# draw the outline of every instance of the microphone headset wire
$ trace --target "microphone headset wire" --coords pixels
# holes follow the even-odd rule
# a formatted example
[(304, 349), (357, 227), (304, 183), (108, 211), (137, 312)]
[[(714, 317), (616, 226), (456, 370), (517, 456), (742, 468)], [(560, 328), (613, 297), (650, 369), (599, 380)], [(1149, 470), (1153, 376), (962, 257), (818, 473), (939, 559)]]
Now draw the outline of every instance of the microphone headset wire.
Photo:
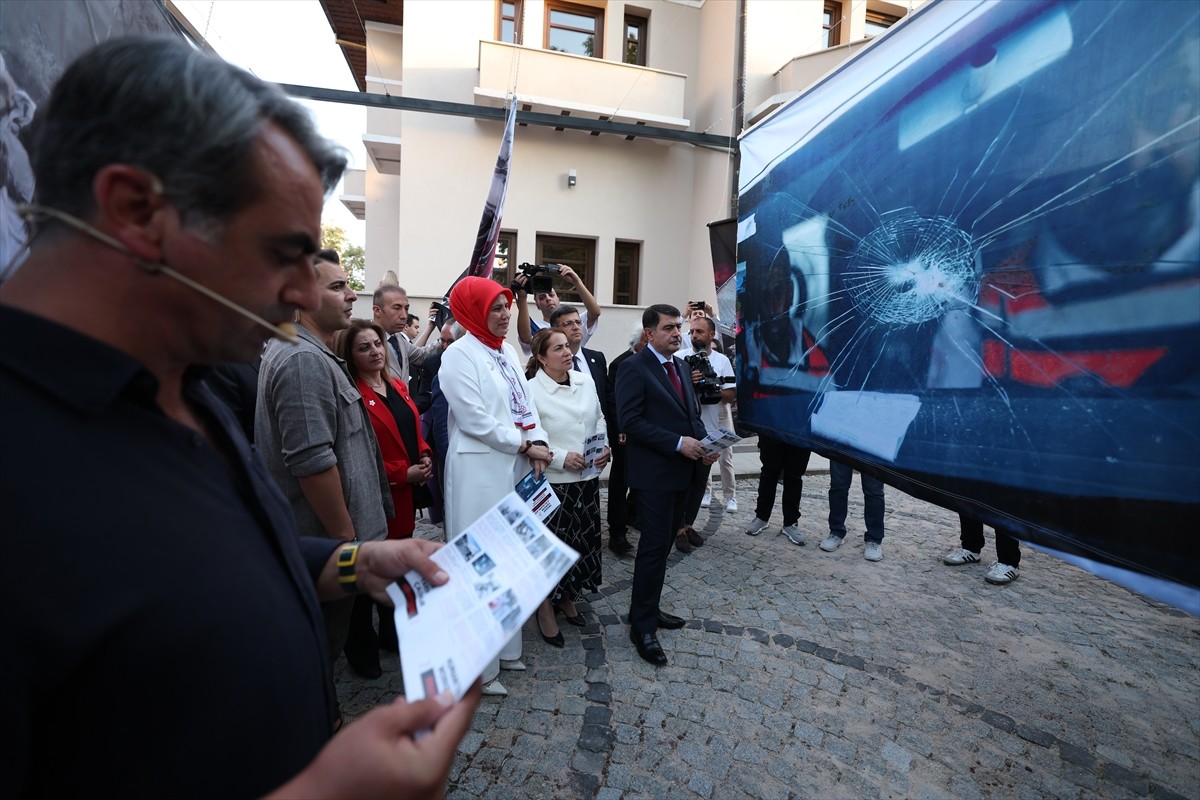
[[(217, 302), (237, 313), (268, 329), (275, 337), (292, 344), (299, 342), (293, 323), (274, 324), (188, 277), (160, 262), (149, 262), (134, 255), (125, 244), (71, 215), (56, 209), (35, 205), (20, 205), (17, 212), (30, 223), (49, 218), (53, 218), (129, 256), (137, 265), (150, 274), (162, 274), (175, 280)], [(33, 233), (18, 251), (17, 257), (28, 248), (33, 238)]]

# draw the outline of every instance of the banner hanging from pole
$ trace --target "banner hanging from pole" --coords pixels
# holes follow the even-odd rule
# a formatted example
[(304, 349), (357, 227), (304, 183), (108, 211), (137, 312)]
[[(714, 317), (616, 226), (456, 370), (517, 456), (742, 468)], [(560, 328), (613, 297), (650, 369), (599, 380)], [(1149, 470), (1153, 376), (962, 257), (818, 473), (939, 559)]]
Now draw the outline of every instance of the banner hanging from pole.
[(504, 131), (485, 205), (468, 266), (446, 292), (436, 322), (440, 328), (450, 316), (448, 305), (449, 294), (458, 281), (467, 276), (490, 277), (501, 225), (507, 189), (515, 126), (516, 100), (515, 94), (510, 101), (506, 117)]

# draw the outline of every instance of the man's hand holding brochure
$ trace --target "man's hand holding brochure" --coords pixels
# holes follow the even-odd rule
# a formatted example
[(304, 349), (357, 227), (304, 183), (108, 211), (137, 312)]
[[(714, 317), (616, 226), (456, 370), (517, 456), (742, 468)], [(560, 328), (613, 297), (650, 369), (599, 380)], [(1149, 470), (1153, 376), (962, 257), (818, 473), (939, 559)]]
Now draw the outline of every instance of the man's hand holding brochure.
[(741, 438), (734, 432), (725, 428), (718, 428), (716, 432), (710, 433), (701, 441), (701, 445), (707, 455), (717, 453), (741, 441)]
[(417, 573), (412, 571), (386, 589), (394, 604), (406, 698), (413, 702), (448, 690), (460, 699), (494, 656), (579, 558), (579, 554), (552, 534), (515, 490), (431, 557), (451, 578), (446, 584), (435, 588)]

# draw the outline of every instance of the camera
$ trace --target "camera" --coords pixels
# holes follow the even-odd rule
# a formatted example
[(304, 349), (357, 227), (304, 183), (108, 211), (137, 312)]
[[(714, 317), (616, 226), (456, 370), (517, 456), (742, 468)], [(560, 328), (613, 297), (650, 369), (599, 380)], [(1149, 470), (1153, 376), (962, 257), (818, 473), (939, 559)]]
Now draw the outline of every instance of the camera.
[(702, 353), (693, 353), (682, 357), (690, 371), (698, 371), (701, 376), (700, 382), (692, 384), (701, 405), (710, 405), (719, 403), (721, 399), (721, 393), (723, 385), (736, 382), (733, 376), (717, 376), (706, 354)]
[(523, 290), (534, 294), (547, 293), (553, 290), (553, 277), (561, 273), (561, 267), (556, 264), (531, 264), (526, 262), (518, 265), (517, 269), (523, 274), (527, 276), (527, 283), (524, 288), (514, 280), (510, 285), (509, 289), (515, 293)]
[(434, 301), (433, 303), (428, 322), (436, 324), (439, 318), (452, 320), (453, 316), (449, 309), (448, 298), (444, 298), (442, 302)]
[(688, 306), (689, 310), (698, 310), (702, 311), (705, 310), (705, 305), (704, 301), (689, 301)]

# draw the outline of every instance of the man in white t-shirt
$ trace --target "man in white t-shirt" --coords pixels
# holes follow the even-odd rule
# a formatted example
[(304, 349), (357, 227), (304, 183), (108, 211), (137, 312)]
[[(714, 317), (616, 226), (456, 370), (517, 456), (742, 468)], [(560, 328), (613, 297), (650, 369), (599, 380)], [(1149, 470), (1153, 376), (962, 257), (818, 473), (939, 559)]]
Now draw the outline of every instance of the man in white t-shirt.
[[(732, 447), (721, 452), (718, 464), (726, 513), (737, 512), (736, 487), (732, 459)], [(710, 431), (716, 428), (710, 424), (713, 413), (718, 414), (718, 426), (733, 430), (732, 404), (734, 400), (734, 383), (725, 386), (730, 390), (722, 393), (722, 401), (717, 405), (711, 407), (707, 416), (702, 414)], [(708, 328), (714, 335), (710, 337), (707, 353), (717, 375), (735, 377), (732, 361), (717, 349), (715, 332)], [(703, 312), (697, 304), (689, 303), (689, 336), (693, 335), (692, 330), (696, 319), (708, 319), (709, 325), (716, 327), (718, 323), (713, 308), (705, 303)], [(712, 491), (712, 481), (710, 476), (700, 503), (700, 508), (709, 508)], [(685, 341), (685, 347), (680, 349), (679, 354), (681, 358), (693, 352), (690, 339)], [(718, 362), (725, 366), (725, 371), (718, 367)], [(714, 362), (713, 355), (718, 358)]]
[[(524, 274), (518, 274), (513, 283), (521, 288), (517, 292), (516, 299), (518, 339), (525, 357), (531, 356), (530, 344), (535, 333), (543, 327), (552, 327), (550, 320), (551, 315), (561, 302), (556, 290), (552, 286), (549, 292), (539, 292), (534, 295), (535, 303), (542, 315), (542, 320), (538, 322), (531, 319), (526, 300), (527, 293), (524, 288), (528, 279)], [(559, 275), (573, 286), (580, 298), (585, 309), (579, 314), (583, 332), (583, 338), (580, 346), (585, 346), (595, 331), (602, 311), (598, 303), (581, 278), (569, 266), (557, 265), (560, 269)]]
[[(713, 344), (716, 334), (716, 325), (713, 319), (702, 312), (693, 312), (690, 322), (690, 339), (693, 351), (686, 353), (681, 352), (680, 357), (698, 353), (705, 355), (718, 378), (734, 378), (733, 365), (725, 355), (713, 349)], [(691, 547), (684, 547), (684, 541), (693, 546), (699, 546), (703, 541), (692, 527), (707, 491), (710, 467), (706, 466), (697, 471), (685, 505), (684, 526), (677, 534), (676, 543), (681, 551), (688, 552)], [(721, 384), (719, 403), (700, 404), (700, 417), (707, 434), (713, 433), (723, 426), (722, 409), (727, 407), (735, 400), (736, 388), (734, 383)], [(736, 501), (733, 494), (732, 469), (729, 479), (724, 481), (728, 512), (736, 511)], [(692, 371), (693, 384), (697, 383), (700, 377), (698, 372)]]

